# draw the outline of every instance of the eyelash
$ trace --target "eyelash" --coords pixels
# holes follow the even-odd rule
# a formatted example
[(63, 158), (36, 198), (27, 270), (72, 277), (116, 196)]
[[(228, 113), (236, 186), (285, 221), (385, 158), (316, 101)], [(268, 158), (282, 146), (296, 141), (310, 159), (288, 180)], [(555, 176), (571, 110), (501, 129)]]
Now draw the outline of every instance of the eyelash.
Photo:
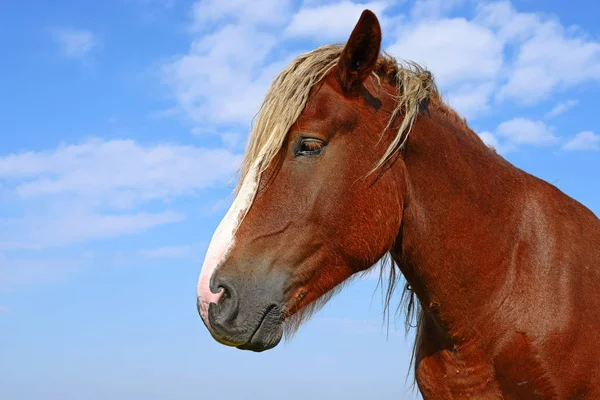
[(315, 156), (321, 154), (325, 147), (325, 143), (320, 140), (312, 138), (306, 138), (301, 140), (296, 151), (296, 156)]

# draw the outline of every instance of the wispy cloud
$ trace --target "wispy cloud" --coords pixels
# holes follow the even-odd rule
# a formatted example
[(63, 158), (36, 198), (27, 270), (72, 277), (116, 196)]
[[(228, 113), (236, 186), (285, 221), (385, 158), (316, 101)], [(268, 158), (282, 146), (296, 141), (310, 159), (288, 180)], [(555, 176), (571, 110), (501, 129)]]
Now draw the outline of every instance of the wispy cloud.
[(185, 215), (175, 211), (156, 212), (114, 213), (104, 213), (85, 210), (75, 210), (59, 209), (58, 214), (49, 214), (45, 212), (32, 213), (20, 218), (0, 219), (0, 250), (38, 250), (84, 242), (94, 239), (100, 239), (140, 233), (162, 225), (180, 222), (185, 219)]
[(92, 139), (80, 144), (64, 145), (52, 150), (36, 152), (27, 152), (0, 156), (0, 179), (22, 199), (32, 199), (46, 196), (65, 195), (73, 195), (90, 202), (102, 203), (103, 207), (114, 209), (129, 209), (141, 203), (153, 200), (163, 200), (182, 195), (191, 194), (200, 189), (210, 187), (231, 177), (239, 164), (241, 156), (225, 149), (213, 149), (191, 146), (169, 145), (144, 146), (132, 140), (113, 140)]
[(504, 153), (503, 149), (495, 135), (491, 132), (487, 131), (482, 131), (484, 132), (479, 133), (479, 135), (483, 142), (494, 149), (500, 153)]
[(474, 119), (489, 112), (490, 108), (489, 99), (496, 88), (494, 84), (490, 82), (483, 82), (481, 83), (469, 83), (458, 85), (446, 95), (446, 102), (452, 107), (462, 116), (468, 119)]
[(559, 143), (559, 138), (553, 134), (553, 128), (542, 121), (535, 121), (524, 118), (514, 118), (500, 124), (494, 132), (483, 132), (479, 135), (485, 143), (493, 147), (500, 153), (505, 154), (518, 149), (523, 146), (528, 146), (541, 147), (553, 145)]
[(591, 131), (584, 131), (579, 133), (567, 142), (563, 147), (564, 150), (572, 151), (577, 150), (596, 150), (600, 149), (600, 135), (595, 134)]
[[(184, 196), (193, 196), (199, 191), (228, 181), (234, 174), (241, 159), (240, 155), (229, 150), (165, 144), (145, 146), (131, 140), (112, 140), (90, 139), (82, 144), (64, 145), (52, 150), (11, 154), (0, 157), (0, 182), (4, 190), (2, 201), (19, 202), (26, 211), (22, 217), (0, 218), (0, 249), (30, 249), (60, 246), (92, 239), (111, 237), (141, 232), (161, 225), (182, 221), (186, 215), (165, 206), (174, 199)], [(153, 212), (148, 211), (146, 207), (152, 203)]]
[(276, 43), (275, 36), (248, 25), (227, 25), (193, 42), (191, 52), (164, 66), (163, 70), (165, 82), (170, 88), (183, 115), (194, 121), (205, 125), (216, 126), (233, 123), (246, 128), (250, 126), (250, 121), (258, 109), (261, 100), (271, 81), (284, 66), (283, 61), (269, 64), (266, 60)]
[(511, 144), (518, 145), (516, 146), (525, 145), (544, 146), (557, 143), (559, 139), (553, 134), (552, 128), (547, 125), (542, 121), (534, 121), (524, 118), (514, 118), (501, 124), (496, 128), (496, 133)]
[(285, 35), (296, 37), (308, 37), (315, 38), (319, 40), (335, 40), (333, 41), (345, 40), (353, 28), (364, 9), (369, 9), (376, 13), (380, 19), (385, 18), (382, 12), (392, 4), (381, 1), (377, 1), (365, 3), (356, 3), (348, 0), (335, 3), (304, 7), (294, 14), (289, 24), (285, 30)]
[(207, 30), (224, 21), (230, 22), (232, 19), (235, 25), (258, 26), (279, 26), (286, 23), (293, 3), (289, 0), (256, 0), (252, 1), (242, 0), (232, 0), (228, 1), (216, 0), (204, 0), (195, 2), (192, 7), (192, 30), (207, 32)]
[[(475, 9), (475, 15), (466, 17), (449, 17), (451, 11), (467, 2), (463, 0), (419, 0), (404, 14), (391, 14), (393, 2), (382, 0), (367, 3), (349, 0), (321, 3), (307, 1), (295, 12), (288, 1), (263, 0), (259, 2), (210, 0), (195, 3), (192, 8), (194, 37), (188, 53), (177, 57), (164, 66), (164, 78), (184, 116), (194, 121), (213, 126), (236, 124), (248, 127), (271, 80), (294, 55), (286, 45), (290, 39), (307, 38), (327, 42), (345, 40), (361, 11), (366, 7), (375, 10), (383, 24), (391, 20), (403, 22), (387, 26), (384, 33), (388, 52), (399, 58), (420, 62), (432, 71), (446, 98), (457, 111), (472, 120), (495, 111), (493, 101), (510, 101), (517, 106), (526, 107), (550, 98), (556, 93), (600, 79), (600, 44), (579, 30), (563, 26), (556, 18), (540, 13), (525, 13), (517, 11), (509, 1), (480, 3)], [(570, 100), (549, 115), (555, 116), (573, 106), (575, 100)], [(270, 12), (263, 11), (274, 6)]]
[(590, 39), (580, 31), (563, 26), (556, 18), (534, 13), (521, 13), (515, 10), (510, 2), (504, 1), (480, 6), (480, 21), (490, 26), (508, 43), (518, 44), (515, 62), (507, 66), (509, 75), (507, 82), (503, 84), (498, 94), (498, 99), (510, 99), (525, 105), (531, 105), (548, 98), (554, 92), (577, 86), (589, 81), (600, 81), (600, 43)]
[(579, 102), (576, 100), (571, 100), (573, 99), (562, 102), (560, 102), (557, 104), (547, 113), (545, 115), (546, 118), (552, 118), (564, 113), (576, 106)]
[(429, 20), (420, 21), (406, 27), (401, 33), (399, 39), (388, 49), (392, 54), (424, 64), (434, 73), (437, 81), (443, 86), (448, 86), (467, 83), (486, 82), (497, 77), (503, 62), (503, 44), (497, 37), (492, 30), (462, 18), (449, 19)]
[(94, 48), (98, 46), (98, 40), (92, 32), (88, 30), (69, 28), (57, 28), (52, 31), (54, 40), (56, 41), (60, 48), (63, 55), (68, 58), (80, 59), (83, 58), (91, 52)]
[[(457, 110), (472, 120), (490, 111), (492, 100), (509, 101), (520, 106), (530, 106), (550, 98), (556, 93), (594, 81), (600, 81), (600, 44), (579, 30), (563, 26), (556, 18), (539, 13), (524, 13), (517, 11), (509, 1), (479, 3), (474, 18), (464, 17), (448, 17), (446, 13), (464, 2), (459, 0), (444, 2), (436, 0), (427, 0), (415, 2), (410, 19), (403, 23), (395, 43), (390, 46), (389, 51), (396, 56), (421, 62), (431, 69), (446, 96)], [(517, 54), (514, 58), (508, 54)]]
[(0, 305), (0, 315), (5, 314), (7, 314), (11, 312), (11, 309), (7, 306)]

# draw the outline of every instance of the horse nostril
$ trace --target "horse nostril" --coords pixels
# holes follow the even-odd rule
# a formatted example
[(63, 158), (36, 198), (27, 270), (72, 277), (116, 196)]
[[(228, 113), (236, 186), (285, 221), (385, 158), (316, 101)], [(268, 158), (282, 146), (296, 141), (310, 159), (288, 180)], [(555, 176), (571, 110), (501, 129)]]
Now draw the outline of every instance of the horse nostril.
[(231, 300), (231, 294), (227, 287), (223, 286), (219, 286), (218, 289), (224, 291), (219, 299), (218, 304), (219, 306), (223, 306), (230, 298)]
[(221, 292), (218, 302), (217, 301), (214, 317), (222, 323), (230, 323), (234, 321), (238, 314), (239, 304), (239, 299), (233, 286), (228, 282), (220, 281), (217, 286), (217, 292)]

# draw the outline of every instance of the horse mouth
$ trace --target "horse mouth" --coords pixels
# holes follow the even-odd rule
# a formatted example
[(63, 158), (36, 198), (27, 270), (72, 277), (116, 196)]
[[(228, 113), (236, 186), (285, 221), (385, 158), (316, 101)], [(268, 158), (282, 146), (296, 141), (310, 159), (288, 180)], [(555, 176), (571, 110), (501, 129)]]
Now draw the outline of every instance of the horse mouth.
[(248, 350), (256, 352), (260, 352), (268, 350), (275, 347), (280, 342), (283, 335), (283, 330), (281, 313), (276, 305), (271, 305), (266, 309), (260, 322), (248, 340), (245, 344), (236, 346), (239, 350)]

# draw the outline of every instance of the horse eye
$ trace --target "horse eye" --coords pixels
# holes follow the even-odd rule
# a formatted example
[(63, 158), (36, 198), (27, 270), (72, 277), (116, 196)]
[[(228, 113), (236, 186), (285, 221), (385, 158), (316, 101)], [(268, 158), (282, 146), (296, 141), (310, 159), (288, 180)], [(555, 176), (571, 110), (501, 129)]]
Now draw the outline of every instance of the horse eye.
[(312, 156), (317, 155), (321, 153), (325, 146), (324, 142), (317, 139), (307, 138), (301, 141), (296, 152), (296, 155), (305, 156)]

